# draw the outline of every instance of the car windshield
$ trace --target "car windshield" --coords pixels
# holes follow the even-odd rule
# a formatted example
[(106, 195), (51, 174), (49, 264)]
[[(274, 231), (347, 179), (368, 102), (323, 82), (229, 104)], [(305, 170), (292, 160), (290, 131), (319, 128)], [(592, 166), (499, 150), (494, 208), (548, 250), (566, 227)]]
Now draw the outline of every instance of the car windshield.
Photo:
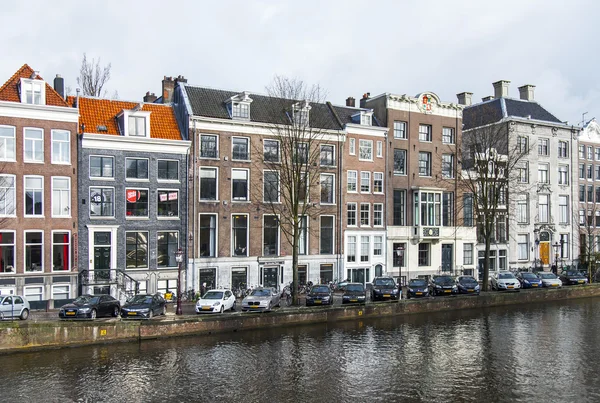
[(465, 284), (477, 283), (477, 281), (472, 277), (461, 277), (459, 280), (460, 283)]
[(514, 277), (512, 273), (499, 273), (498, 276), (499, 279), (514, 279)]
[(328, 293), (329, 291), (329, 287), (325, 286), (315, 286), (314, 288), (313, 286), (312, 292), (317, 293)]
[(253, 296), (263, 297), (264, 296), (270, 296), (271, 294), (271, 292), (267, 289), (256, 289), (252, 291), (250, 295)]
[(85, 295), (83, 296), (78, 297), (72, 302), (79, 304), (94, 304), (98, 303), (99, 297), (95, 297), (87, 295)]
[(426, 286), (426, 281), (421, 279), (416, 279), (414, 280), (410, 280), (409, 285), (410, 286), (416, 287), (421, 286)]
[(535, 274), (527, 272), (521, 274), (522, 278), (529, 279), (537, 279), (537, 276)]
[(574, 271), (567, 271), (566, 274), (568, 276), (580, 276), (582, 275), (578, 272)]
[(364, 291), (364, 289), (362, 285), (360, 284), (349, 284), (346, 289), (347, 291), (351, 291), (360, 292)]
[(395, 286), (395, 283), (393, 279), (389, 278), (380, 278), (382, 279), (377, 279), (374, 281), (374, 285), (377, 286)]
[(203, 299), (222, 299), (223, 297), (223, 292), (215, 291), (210, 291), (204, 294)]
[(148, 295), (136, 295), (129, 300), (130, 303), (135, 304), (151, 303), (152, 301), (152, 296)]
[(445, 284), (452, 283), (453, 281), (452, 277), (448, 276), (439, 276), (434, 278), (434, 282), (441, 284)]
[(556, 279), (556, 276), (552, 273), (539, 273), (538, 276), (543, 279)]

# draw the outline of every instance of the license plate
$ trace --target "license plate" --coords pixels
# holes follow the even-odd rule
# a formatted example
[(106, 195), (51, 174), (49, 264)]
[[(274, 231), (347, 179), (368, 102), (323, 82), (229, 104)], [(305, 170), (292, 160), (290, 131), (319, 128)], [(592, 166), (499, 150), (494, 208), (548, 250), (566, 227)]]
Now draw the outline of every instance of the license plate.
[(210, 306), (204, 306), (203, 305), (202, 310), (210, 310), (211, 309)]
[(553, 287), (557, 287), (559, 285), (557, 284), (552, 284)]
[(350, 302), (358, 302), (358, 300), (356, 299), (351, 299)]
[(579, 280), (578, 283), (584, 283), (584, 280)]
[(474, 289), (468, 289), (468, 292), (474, 292)]
[(74, 316), (75, 314), (75, 312), (66, 312), (66, 315), (69, 316)]
[(137, 315), (137, 313), (135, 312), (128, 312), (128, 315), (133, 316)]
[(534, 283), (533, 285), (532, 283), (532, 287), (538, 287), (538, 284)]
[(320, 300), (315, 300), (314, 303), (316, 304), (320, 304), (323, 302)]
[(424, 293), (420, 292), (416, 292), (416, 295), (421, 295)]
[(452, 291), (450, 290), (444, 290), (445, 293), (449, 293)]
[(514, 288), (514, 286), (510, 285), (506, 287), (510, 289)]
[(392, 295), (388, 294), (384, 294), (383, 297), (389, 297)]

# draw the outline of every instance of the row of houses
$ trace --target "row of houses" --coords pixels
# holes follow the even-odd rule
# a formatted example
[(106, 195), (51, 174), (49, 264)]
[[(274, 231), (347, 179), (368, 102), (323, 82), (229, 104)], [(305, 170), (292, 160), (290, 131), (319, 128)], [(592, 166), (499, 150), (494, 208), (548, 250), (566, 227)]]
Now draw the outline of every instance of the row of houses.
[[(90, 292), (107, 292), (122, 298), (134, 291), (163, 292), (177, 288), (178, 269), (177, 252), (183, 253), (183, 288), (218, 287), (279, 286), (292, 280), (291, 244), (282, 227), (289, 212), (282, 208), (287, 161), (306, 165), (305, 174), (317, 180), (304, 188), (302, 201), (310, 212), (301, 218), (298, 268), (299, 282), (324, 282), (347, 279), (364, 283), (379, 275), (392, 275), (405, 282), (410, 278), (444, 273), (479, 275), (485, 255), (477, 225), (482, 220), (471, 195), (458, 185), (463, 173), (463, 137), (482, 127), (502, 127), (511, 143), (524, 145), (520, 182), (532, 185), (508, 198), (495, 218), (496, 234), (488, 257), (492, 271), (539, 264), (547, 268), (558, 260), (570, 264), (579, 257), (579, 239), (584, 226), (577, 221), (600, 197), (584, 199), (600, 171), (600, 146), (597, 126), (593, 121), (586, 132), (585, 143), (597, 142), (595, 150), (578, 139), (580, 129), (560, 121), (533, 99), (534, 86), (521, 86), (519, 99), (508, 97), (509, 81), (494, 82), (495, 95), (473, 105), (470, 92), (459, 93), (457, 102), (443, 102), (433, 91), (411, 96), (386, 93), (375, 96), (365, 93), (358, 103), (350, 96), (343, 105), (269, 96), (246, 91), (233, 91), (190, 85), (184, 77), (164, 77), (160, 97), (147, 93), (142, 103), (64, 95), (64, 80), (57, 75), (52, 86), (28, 65), (22, 66), (0, 89), (0, 293), (22, 293), (32, 301), (59, 300)], [(315, 142), (297, 143), (292, 151), (277, 129), (300, 122), (319, 134)]]

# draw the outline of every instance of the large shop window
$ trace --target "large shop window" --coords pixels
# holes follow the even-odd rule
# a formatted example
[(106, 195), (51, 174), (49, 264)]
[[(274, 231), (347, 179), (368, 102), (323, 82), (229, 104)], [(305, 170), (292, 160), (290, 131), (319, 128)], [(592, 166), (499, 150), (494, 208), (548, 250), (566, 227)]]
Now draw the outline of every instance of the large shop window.
[(128, 269), (147, 268), (148, 266), (148, 232), (136, 232), (132, 231), (130, 232), (126, 232), (126, 266)]
[(278, 240), (279, 226), (279, 221), (277, 216), (273, 215), (264, 215), (263, 240), (263, 256), (276, 256), (279, 254), (278, 249), (279, 244)]
[(15, 232), (3, 231), (0, 234), (0, 272), (7, 273), (15, 273)]
[(25, 233), (25, 272), (36, 272), (43, 271), (43, 233), (38, 231), (29, 231)]
[(248, 256), (248, 215), (233, 215), (232, 218), (232, 228), (233, 250), (233, 256)]
[(176, 267), (177, 263), (175, 257), (175, 255), (178, 249), (178, 231), (172, 231), (170, 232), (166, 231), (158, 231), (157, 234), (157, 267)]
[(217, 216), (212, 214), (200, 214), (200, 232), (199, 236), (200, 248), (200, 257), (216, 257), (216, 222)]
[(53, 271), (70, 271), (70, 232), (53, 232), (52, 237), (52, 253)]
[(126, 191), (126, 217), (148, 217), (148, 189), (130, 189), (129, 187)]

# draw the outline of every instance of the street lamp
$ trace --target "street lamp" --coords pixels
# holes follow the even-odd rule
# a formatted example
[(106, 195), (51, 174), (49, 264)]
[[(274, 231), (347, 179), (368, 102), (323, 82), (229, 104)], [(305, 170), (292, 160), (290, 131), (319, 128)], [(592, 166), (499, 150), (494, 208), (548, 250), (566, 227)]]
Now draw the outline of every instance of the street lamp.
[(557, 241), (551, 246), (554, 248), (555, 252), (555, 266), (554, 264), (555, 270), (555, 274), (557, 274), (558, 270), (558, 265), (559, 249), (561, 246), (561, 244)]
[(179, 249), (175, 252), (175, 258), (178, 265), (177, 291), (177, 296), (176, 315), (182, 315), (181, 298), (182, 297), (181, 290), (181, 264), (183, 261), (184, 252), (181, 248), (177, 248)]

